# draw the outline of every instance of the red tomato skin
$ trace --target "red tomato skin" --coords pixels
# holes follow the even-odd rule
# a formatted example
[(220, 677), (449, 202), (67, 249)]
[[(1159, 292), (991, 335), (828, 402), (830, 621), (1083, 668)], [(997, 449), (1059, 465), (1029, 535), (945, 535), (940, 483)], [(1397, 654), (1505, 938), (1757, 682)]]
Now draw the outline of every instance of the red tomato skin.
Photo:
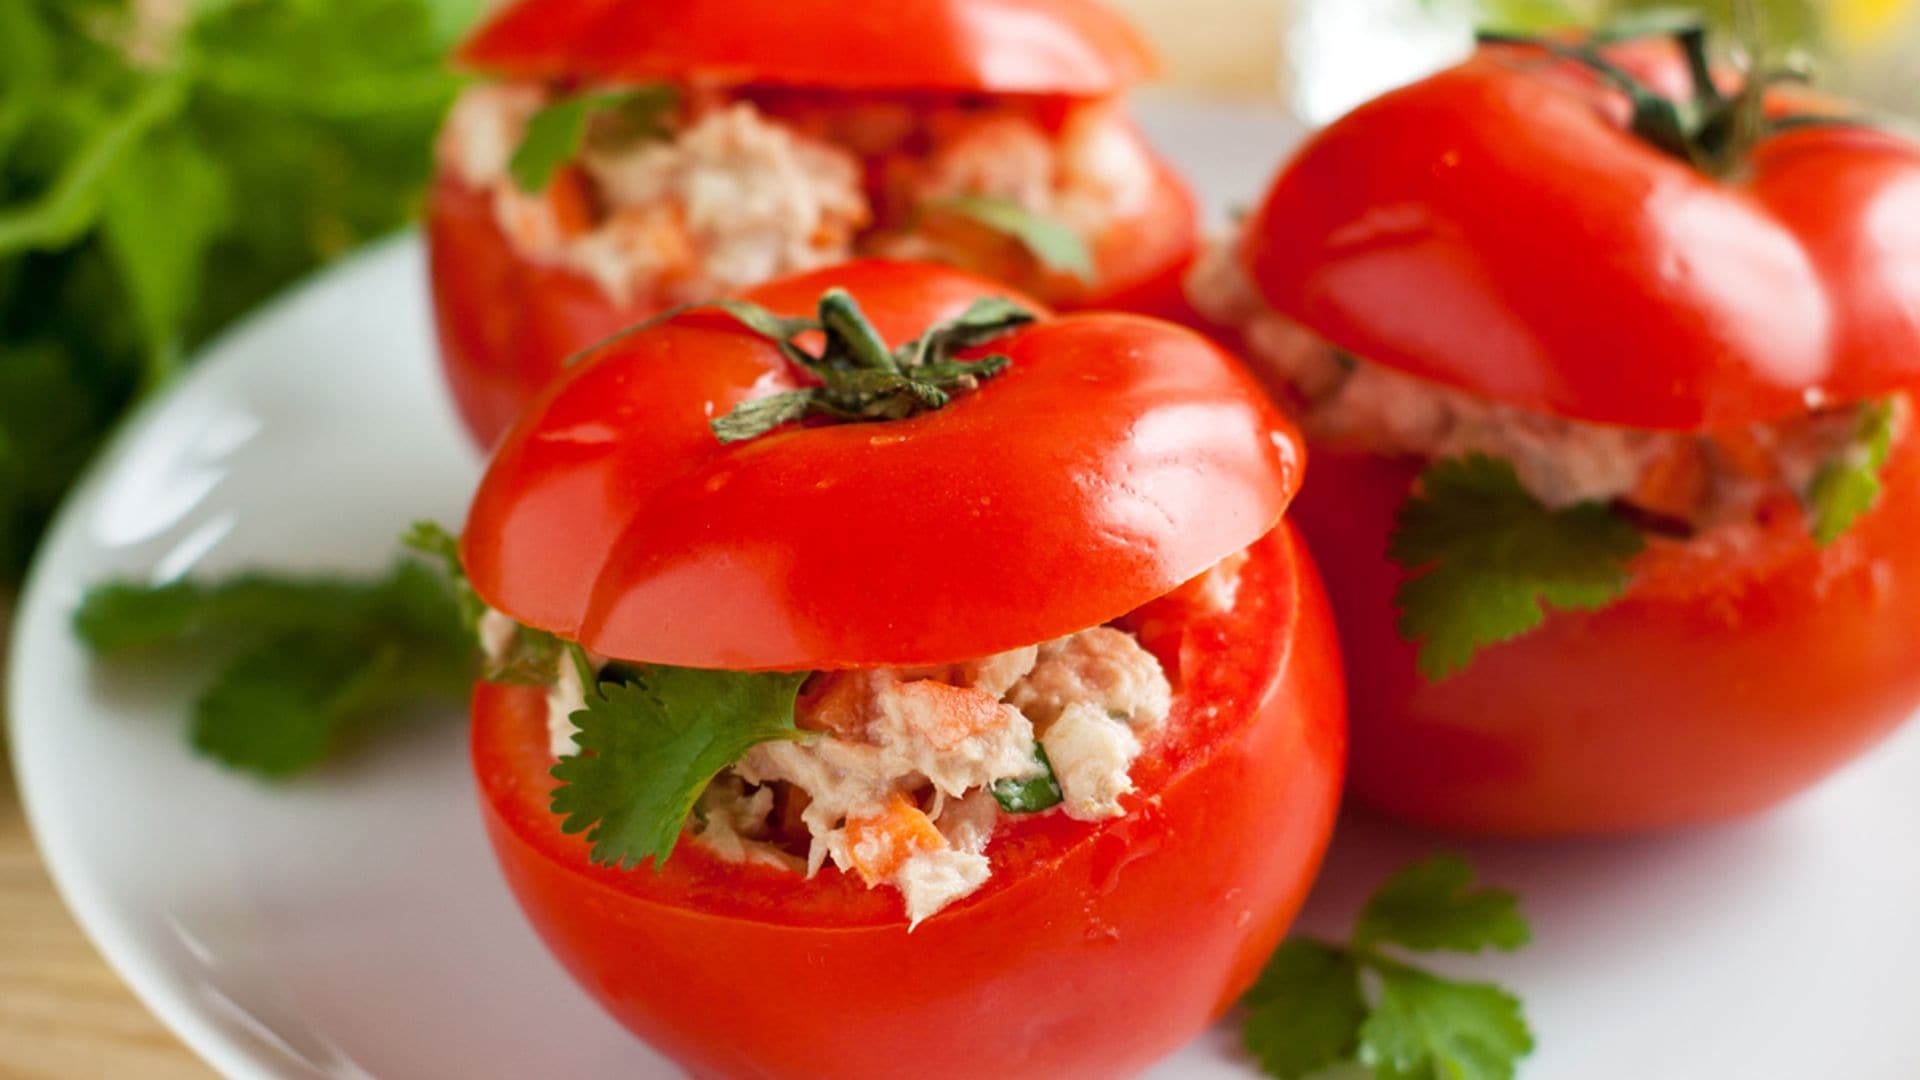
[(1733, 559), (1658, 541), (1636, 565), (1637, 580), (1625, 598), (1594, 614), (1552, 613), (1537, 631), (1482, 651), (1464, 672), (1431, 684), (1414, 670), (1414, 649), (1396, 633), (1392, 597), (1404, 573), (1384, 555), (1392, 521), (1418, 470), (1414, 463), (1315, 447), (1315, 483), (1302, 493), (1294, 513), (1320, 561), (1339, 619), (1352, 693), (1351, 789), (1358, 799), (1397, 818), (1464, 833), (1533, 837), (1621, 834), (1716, 822), (1767, 810), (1815, 783), (1878, 741), (1920, 706), (1920, 512), (1920, 442), (1908, 437), (1890, 460), (1882, 502), (1828, 549), (1814, 546), (1798, 513), (1782, 514), (1756, 556)]
[[(1920, 380), (1920, 146), (1880, 129), (1836, 124), (1804, 128), (1765, 140), (1734, 179), (1719, 180), (1660, 152), (1628, 131), (1623, 97), (1533, 49), (1489, 48), (1459, 66), (1368, 103), (1316, 136), (1283, 171), (1248, 224), (1241, 253), (1271, 306), (1357, 356), (1515, 406), (1573, 419), (1650, 429), (1707, 430), (1792, 417), (1818, 401), (1848, 401), (1877, 395)], [(1643, 43), (1618, 56), (1677, 81), (1679, 55)], [(1795, 90), (1771, 98), (1773, 110), (1835, 111), (1836, 104)]]
[(1151, 748), (1134, 769), (1139, 791), (1126, 817), (1099, 824), (1075, 823), (1057, 814), (1005, 823), (989, 851), (995, 875), (981, 890), (908, 931), (896, 893), (868, 889), (830, 869), (813, 881), (770, 869), (730, 866), (683, 842), (662, 872), (592, 867), (580, 838), (563, 836), (549, 811), (544, 705), (537, 690), (482, 685), (475, 696), (473, 749), (487, 826), (510, 885), (538, 931), (576, 978), (621, 1022), (696, 1076), (834, 1078), (1029, 1076), (1082, 1078), (1131, 1076), (1199, 1033), (1249, 985), (1299, 907), (1324, 851), (1336, 809), (1344, 747), (1343, 688), (1328, 608), (1304, 547), (1284, 525), (1254, 547), (1234, 616), (1190, 624), (1175, 720), (1187, 734)]
[(841, 89), (921, 90), (1091, 97), (1117, 93), (1158, 70), (1151, 51), (1137, 31), (1115, 12), (1089, 0), (899, 0), (883, 5), (850, 5), (838, 0), (680, 0), (643, 4), (610, 0), (518, 0), (491, 17), (459, 50), (456, 59), (469, 68), (515, 79), (563, 82), (698, 82), (709, 85), (776, 85)]
[(614, 304), (597, 283), (571, 270), (522, 258), (510, 246), (495, 220), (490, 196), (442, 172), (429, 191), (425, 214), (432, 306), (444, 377), (466, 428), (481, 448), (491, 447), (516, 416), (573, 354), (652, 313)]
[[(500, 230), (489, 195), (442, 171), (428, 193), (425, 221), (433, 310), (444, 376), (466, 426), (478, 446), (491, 448), (518, 414), (573, 356), (622, 329), (657, 315), (665, 306), (648, 300), (619, 304), (594, 281), (571, 269), (524, 258)], [(1182, 309), (1181, 278), (1198, 250), (1199, 216), (1194, 197), (1170, 165), (1149, 150), (1155, 177), (1154, 193), (1134, 215), (1119, 220), (1092, 245), (1096, 271), (1091, 287), (1070, 277), (1048, 276), (1046, 300), (1065, 309), (1102, 309), (1168, 316)]]

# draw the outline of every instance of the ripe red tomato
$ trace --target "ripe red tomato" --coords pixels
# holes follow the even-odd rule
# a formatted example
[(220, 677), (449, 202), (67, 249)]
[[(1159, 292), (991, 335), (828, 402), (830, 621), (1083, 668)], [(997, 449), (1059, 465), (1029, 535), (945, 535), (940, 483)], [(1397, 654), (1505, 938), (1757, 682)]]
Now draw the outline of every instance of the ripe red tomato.
[[(1030, 100), (1096, 100), (1118, 94), (1155, 68), (1150, 52), (1124, 19), (1088, 0), (947, 0), (861, 7), (818, 2), (751, 4), (690, 0), (642, 5), (568, 0), (520, 0), (497, 13), (461, 50), (461, 61), (490, 76), (555, 83), (659, 81), (760, 90), (782, 88), (830, 107), (837, 99), (852, 109), (877, 100), (909, 100), (928, 110), (988, 94)], [(621, 304), (579, 271), (531, 261), (515, 251), (496, 223), (491, 198), (444, 169), (429, 192), (426, 219), (436, 320), (447, 378), (463, 418), (481, 445), (491, 445), (513, 416), (573, 353), (666, 306), (642, 295)], [(1149, 174), (1140, 190), (1090, 243), (1092, 280), (1017, 267), (1032, 288), (1059, 306), (1171, 313), (1180, 309), (1179, 280), (1196, 249), (1199, 221), (1195, 200), (1171, 165), (1140, 143)], [(980, 251), (969, 266), (998, 275), (1004, 258), (996, 251)]]
[[(473, 756), (488, 827), (510, 884), (549, 946), (618, 1019), (698, 1076), (1124, 1076), (1195, 1036), (1243, 992), (1299, 907), (1333, 826), (1344, 753), (1344, 694), (1330, 613), (1303, 544), (1281, 517), (1300, 474), (1298, 437), (1232, 360), (1195, 333), (1134, 315), (1084, 314), (1044, 318), (967, 353), (1008, 355), (1008, 368), (939, 410), (885, 423), (789, 426), (723, 447), (708, 426), (740, 402), (798, 386), (805, 378), (769, 340), (708, 309), (689, 312), (606, 343), (548, 386), (502, 441), (467, 522), (462, 555), (478, 591), (504, 613), (620, 658), (707, 666), (806, 669), (956, 660), (1117, 620), (1157, 655), (1176, 689), (1172, 714), (1133, 766), (1125, 816), (1089, 824), (1051, 813), (1003, 820), (987, 851), (993, 874), (983, 887), (910, 930), (900, 898), (828, 868), (815, 877), (721, 860), (687, 843), (660, 869), (597, 866), (548, 806), (554, 782), (542, 691), (482, 684), (474, 697)], [(1004, 288), (950, 269), (897, 263), (858, 263), (769, 284), (747, 298), (779, 314), (804, 314), (829, 286), (847, 289), (891, 347)], [(1239, 550), (1249, 554), (1226, 611), (1189, 579)]]
[[(1920, 146), (1861, 123), (1807, 126), (1765, 139), (1731, 177), (1711, 177), (1627, 131), (1626, 99), (1588, 72), (1530, 49), (1491, 47), (1459, 66), (1365, 105), (1313, 138), (1281, 175), (1248, 225), (1243, 253), (1262, 292), (1285, 313), (1355, 355), (1509, 404), (1573, 419), (1649, 429), (1704, 430), (1794, 416), (1822, 402), (1859, 400), (1920, 382)], [(1677, 52), (1645, 42), (1610, 54), (1670, 85), (1686, 81)], [(1771, 111), (1834, 113), (1835, 103), (1784, 89), (1771, 95)]]
[(1022, 1076), (1078, 1078), (1131, 1076), (1199, 1033), (1248, 987), (1301, 903), (1322, 855), (1336, 809), (1344, 743), (1341, 682), (1330, 617), (1303, 545), (1285, 524), (1254, 546), (1232, 614), (1197, 614), (1178, 596), (1140, 614), (1181, 628), (1146, 637), (1178, 680), (1168, 737), (1135, 764), (1127, 816), (1089, 825), (1056, 814), (1007, 820), (988, 850), (994, 874), (980, 890), (909, 931), (898, 898), (829, 869), (814, 877), (722, 862), (697, 845), (683, 844), (660, 871), (594, 866), (581, 837), (563, 835), (548, 805), (551, 783), (544, 697), (537, 690), (481, 684), (474, 700), (473, 755), (487, 827), (511, 887), (549, 947), (618, 1020), (697, 1076), (844, 1078)]
[[(1723, 431), (1920, 385), (1920, 147), (1857, 124), (1800, 127), (1765, 139), (1734, 175), (1719, 179), (1664, 153), (1627, 131), (1626, 99), (1588, 72), (1532, 49), (1501, 47), (1363, 107), (1313, 139), (1279, 179), (1245, 234), (1244, 259), (1269, 304), (1355, 356), (1520, 408), (1576, 420), (1653, 430)], [(1387, 540), (1421, 463), (1316, 444), (1315, 481), (1297, 516), (1327, 575), (1353, 677), (1353, 789), (1366, 803), (1420, 822), (1474, 832), (1529, 835), (1604, 834), (1711, 821), (1759, 811), (1799, 792), (1872, 744), (1920, 705), (1920, 453), (1908, 435), (1884, 469), (1881, 501), (1830, 547), (1817, 547), (1795, 507), (1758, 522), (1742, 547), (1650, 539), (1626, 596), (1597, 613), (1552, 613), (1537, 631), (1482, 651), (1464, 672), (1432, 683), (1415, 671), (1415, 650), (1395, 631), (1394, 595), (1407, 574), (1387, 558)], [(1689, 84), (1678, 53), (1642, 43), (1610, 54), (1663, 88)], [(1784, 90), (1768, 100), (1773, 115), (1836, 105)]]

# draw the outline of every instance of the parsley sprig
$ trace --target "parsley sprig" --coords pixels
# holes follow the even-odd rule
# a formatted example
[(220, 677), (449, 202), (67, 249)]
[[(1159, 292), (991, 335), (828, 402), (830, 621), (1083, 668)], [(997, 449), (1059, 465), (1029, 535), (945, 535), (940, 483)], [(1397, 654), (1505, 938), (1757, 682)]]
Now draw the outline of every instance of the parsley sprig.
[[(554, 680), (558, 660), (565, 646), (561, 639), (548, 632), (516, 623), (503, 655), (483, 657), (481, 677), (489, 681), (512, 685), (548, 685)], [(486, 605), (472, 587), (459, 556), (457, 537), (433, 521), (418, 521), (401, 537), (403, 545), (437, 562), (444, 571), (447, 588), (476, 643)]]
[(637, 87), (583, 92), (552, 101), (533, 114), (509, 162), (509, 172), (519, 189), (532, 194), (545, 190), (561, 167), (579, 156), (591, 122), (611, 122), (622, 139), (637, 142), (661, 139), (668, 135), (667, 118), (680, 101), (678, 90), (667, 84), (651, 84)]
[(101, 656), (132, 659), (164, 650), (196, 649), (224, 651), (227, 660), (193, 705), (190, 740), (197, 750), (236, 769), (271, 779), (290, 777), (320, 765), (365, 736), (382, 720), (399, 716), (403, 706), (462, 701), (475, 671), (472, 626), (440, 573), (418, 562), (403, 562), (383, 577), (366, 579), (245, 574), (214, 583), (179, 581), (159, 586), (113, 581), (88, 591), (73, 622), (80, 640)]
[(1092, 253), (1085, 239), (1064, 222), (1032, 211), (1011, 198), (982, 194), (962, 194), (935, 200), (925, 205), (924, 210), (958, 215), (1014, 240), (1040, 265), (1090, 283), (1096, 274)]
[[(986, 344), (1034, 320), (1034, 314), (1004, 298), (980, 298), (960, 315), (930, 327), (921, 337), (890, 350), (849, 293), (836, 287), (822, 294), (815, 318), (785, 318), (743, 301), (720, 301), (706, 306), (722, 310), (743, 325), (777, 343), (790, 362), (814, 375), (819, 384), (747, 401), (711, 423), (714, 433), (723, 444), (750, 440), (790, 422), (814, 415), (840, 421), (880, 421), (901, 419), (947, 405), (955, 395), (976, 389), (982, 381), (1002, 373), (1011, 361), (1004, 355), (990, 355), (973, 360), (956, 360), (958, 351)], [(824, 334), (824, 344), (817, 354), (803, 349), (794, 339), (814, 331)]]
[(1883, 486), (1881, 475), (1893, 448), (1895, 403), (1890, 397), (1864, 405), (1855, 434), (1845, 450), (1817, 472), (1805, 495), (1812, 519), (1811, 531), (1816, 542), (1823, 546), (1833, 543), (1878, 501)]
[(1526, 634), (1544, 622), (1547, 608), (1594, 611), (1616, 600), (1629, 585), (1628, 563), (1645, 547), (1642, 532), (1602, 503), (1582, 503), (1559, 509), (1548, 508), (1525, 489), (1510, 462), (1479, 454), (1435, 461), (1420, 475), (1415, 492), (1401, 507), (1389, 543), (1389, 557), (1410, 572), (1396, 593), (1400, 631), (1407, 640), (1419, 643), (1418, 666), (1426, 678), (1439, 680), (1466, 668), (1481, 648)]
[(315, 266), (406, 222), (430, 173), (432, 135), (460, 82), (444, 65), (444, 50), (477, 7), (472, 0), (235, 0), (219, 3), (135, 4), (117, 0), (7, 0), (0, 4), (0, 588), (16, 578), (54, 506), (119, 416), (234, 318)]
[(1403, 952), (1514, 950), (1529, 942), (1530, 930), (1510, 892), (1474, 888), (1471, 866), (1456, 856), (1434, 856), (1394, 874), (1365, 905), (1347, 942), (1335, 944), (1295, 937), (1281, 945), (1244, 999), (1243, 1043), (1265, 1073), (1281, 1080), (1296, 1080), (1340, 1064), (1357, 1064), (1379, 1080), (1512, 1080), (1517, 1062), (1534, 1048), (1519, 1000), (1493, 984), (1455, 980), (1421, 969), (1400, 958)]
[(668, 859), (700, 794), (716, 775), (762, 742), (802, 737), (794, 721), (795, 702), (806, 673), (746, 673), (652, 665), (628, 665), (626, 682), (601, 681), (586, 697), (585, 707), (571, 715), (580, 752), (564, 758), (551, 770), (558, 782), (550, 804), (568, 834), (585, 832), (592, 861), (623, 868), (651, 859), (656, 869)]

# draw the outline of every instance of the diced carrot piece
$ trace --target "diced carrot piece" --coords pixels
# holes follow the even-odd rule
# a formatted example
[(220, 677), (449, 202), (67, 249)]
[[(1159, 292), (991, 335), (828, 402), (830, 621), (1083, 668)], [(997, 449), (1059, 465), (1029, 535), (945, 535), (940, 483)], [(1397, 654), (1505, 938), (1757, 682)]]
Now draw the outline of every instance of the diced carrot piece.
[(1709, 467), (1703, 448), (1693, 439), (1673, 439), (1667, 451), (1652, 460), (1642, 472), (1630, 501), (1636, 506), (1651, 512), (1684, 520), (1690, 519), (1708, 494), (1710, 478)]
[(583, 170), (576, 166), (565, 166), (555, 173), (545, 195), (552, 205), (555, 219), (562, 236), (572, 238), (591, 231), (595, 223), (594, 209), (588, 180)]
[(971, 737), (1000, 725), (1003, 721), (998, 701), (993, 695), (977, 689), (958, 687), (930, 680), (919, 680), (900, 685), (895, 691), (895, 706), (906, 724), (937, 750), (951, 750)]
[(845, 828), (848, 852), (856, 870), (869, 886), (891, 880), (905, 862), (915, 854), (945, 849), (949, 844), (926, 815), (903, 793), (893, 792), (879, 813), (870, 816), (849, 818)]

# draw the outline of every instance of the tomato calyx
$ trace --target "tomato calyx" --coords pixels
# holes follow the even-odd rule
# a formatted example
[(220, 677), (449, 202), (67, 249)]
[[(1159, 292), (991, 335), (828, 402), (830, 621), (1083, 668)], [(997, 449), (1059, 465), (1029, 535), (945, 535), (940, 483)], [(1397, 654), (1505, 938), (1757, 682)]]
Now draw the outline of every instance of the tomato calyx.
[[(723, 444), (751, 440), (789, 422), (815, 417), (831, 422), (867, 422), (897, 420), (944, 407), (957, 395), (977, 389), (981, 381), (1002, 373), (1012, 361), (1005, 355), (992, 354), (967, 361), (955, 357), (960, 350), (981, 346), (1035, 320), (1036, 314), (1002, 297), (980, 298), (958, 316), (934, 324), (918, 337), (892, 350), (849, 292), (836, 286), (821, 294), (816, 317), (781, 317), (748, 302), (726, 301), (710, 304), (776, 344), (788, 361), (817, 378), (818, 384), (745, 401), (711, 423), (715, 435)], [(824, 343), (817, 353), (806, 351), (795, 339), (814, 333), (822, 334)]]
[[(1628, 128), (1646, 143), (1710, 176), (1725, 177), (1737, 174), (1760, 141), (1809, 125), (1867, 123), (1859, 118), (1796, 112), (1769, 116), (1766, 96), (1775, 85), (1807, 82), (1808, 72), (1789, 61), (1775, 66), (1766, 60), (1758, 14), (1749, 3), (1735, 3), (1741, 41), (1749, 60), (1741, 67), (1738, 89), (1729, 94), (1715, 74), (1707, 26), (1697, 15), (1666, 13), (1620, 21), (1576, 43), (1551, 37), (1482, 31), (1476, 36), (1480, 44), (1536, 48), (1586, 68), (1626, 96), (1632, 108)], [(1693, 96), (1683, 99), (1671, 98), (1605, 55), (1606, 46), (1657, 37), (1671, 38), (1685, 58)]]

